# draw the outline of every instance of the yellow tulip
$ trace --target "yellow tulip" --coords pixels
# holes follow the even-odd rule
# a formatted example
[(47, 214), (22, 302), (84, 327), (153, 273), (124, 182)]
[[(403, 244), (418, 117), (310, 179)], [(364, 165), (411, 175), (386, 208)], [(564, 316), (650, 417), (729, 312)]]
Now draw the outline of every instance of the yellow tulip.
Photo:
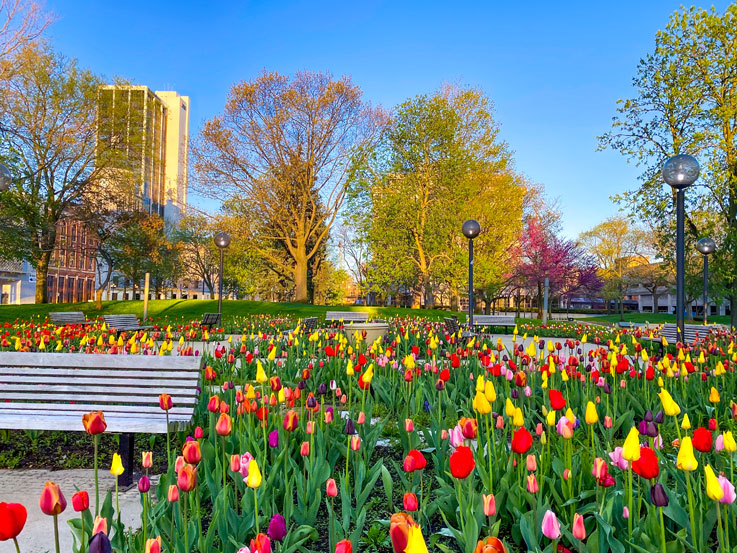
[(265, 371), (260, 361), (261, 360), (257, 361), (257, 366), (256, 381), (260, 383), (264, 383), (268, 381)]
[(585, 417), (585, 422), (590, 425), (597, 423), (599, 419), (598, 413), (596, 409), (595, 405), (592, 401), (588, 401), (586, 408)]
[(690, 419), (687, 413), (685, 413), (683, 419), (682, 418), (681, 428), (685, 430), (689, 430), (691, 428)]
[(523, 414), (521, 408), (516, 408), (515, 413), (513, 419), (513, 425), (517, 427), (521, 427), (524, 426), (524, 419)]
[(716, 388), (712, 386), (710, 391), (709, 400), (712, 403), (719, 403), (720, 401), (720, 395)]
[(113, 475), (118, 476), (122, 475), (124, 473), (124, 469), (120, 455), (118, 453), (114, 453), (113, 456), (112, 464), (109, 472)]
[(260, 487), (262, 480), (262, 476), (256, 460), (252, 459), (249, 463), (248, 468), (248, 474), (246, 482), (247, 486), (253, 489)]
[(487, 381), (485, 385), (484, 392), (485, 397), (488, 402), (493, 403), (496, 399), (496, 395), (495, 388), (492, 381)]
[(623, 445), (622, 457), (631, 462), (639, 460), (640, 456), (640, 449), (639, 432), (637, 428), (633, 426), (630, 431)]
[(409, 525), (409, 531), (407, 545), (405, 549), (405, 553), (429, 553), (419, 526)]
[(551, 410), (546, 417), (546, 421), (547, 425), (551, 427), (556, 425), (556, 414), (554, 410)]
[(696, 470), (698, 467), (698, 461), (695, 459), (692, 441), (690, 436), (686, 436), (682, 439), (676, 463), (678, 469), (691, 472)]
[(353, 376), (355, 372), (353, 366), (353, 362), (349, 358), (346, 368), (346, 375), (349, 376)]
[(727, 431), (723, 433), (723, 440), (724, 448), (726, 451), (731, 453), (737, 451), (737, 444), (735, 440), (731, 431)]
[(505, 413), (507, 417), (513, 417), (515, 412), (515, 407), (509, 397), (506, 398), (505, 409)]
[(481, 414), (489, 414), (491, 411), (491, 406), (483, 393), (477, 392), (474, 398), (473, 402), (473, 406), (474, 410)]
[(485, 388), (485, 380), (483, 375), (479, 375), (476, 382), (476, 386), (475, 390), (478, 394), (478, 392), (483, 392)]
[(648, 350), (643, 349), (641, 352), (641, 357), (643, 361), (644, 362), (648, 362), (649, 358), (647, 351)]
[(706, 477), (705, 484), (707, 494), (709, 498), (715, 501), (718, 501), (722, 499), (724, 495), (724, 491), (719, 482), (711, 466), (707, 464), (705, 467), (705, 473)]
[(659, 394), (663, 408), (665, 414), (669, 416), (677, 416), (681, 412), (680, 408), (669, 393), (665, 388), (661, 388)]
[(267, 357), (267, 360), (270, 361), (274, 361), (276, 356), (276, 347), (272, 347)]

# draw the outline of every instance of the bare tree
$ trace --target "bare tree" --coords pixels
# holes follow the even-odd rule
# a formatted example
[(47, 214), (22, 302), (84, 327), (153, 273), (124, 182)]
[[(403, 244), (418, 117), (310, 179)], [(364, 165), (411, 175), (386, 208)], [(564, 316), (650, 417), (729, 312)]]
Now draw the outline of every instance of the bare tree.
[(12, 55), (38, 38), (52, 21), (52, 15), (44, 11), (38, 2), (26, 0), (0, 0), (0, 74), (4, 77), (14, 69), (19, 59)]
[[(382, 110), (373, 108), (362, 101), (360, 89), (346, 76), (335, 81), (329, 73), (300, 72), (292, 78), (275, 73), (264, 73), (255, 80), (237, 83), (231, 88), (223, 115), (214, 118), (206, 123), (193, 150), (200, 191), (210, 197), (232, 196), (239, 199), (253, 224), (253, 246), (268, 260), (276, 266), (282, 265), (293, 276), (296, 301), (308, 300), (307, 266), (323, 245), (344, 200), (349, 159), (377, 136), (386, 118)], [(281, 243), (288, 254), (286, 267), (281, 256), (273, 256), (273, 242)]]

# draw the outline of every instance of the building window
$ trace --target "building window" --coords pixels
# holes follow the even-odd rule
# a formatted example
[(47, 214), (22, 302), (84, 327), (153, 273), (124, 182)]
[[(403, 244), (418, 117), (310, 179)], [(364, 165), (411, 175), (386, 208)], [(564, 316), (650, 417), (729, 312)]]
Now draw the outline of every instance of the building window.
[(71, 251), (73, 252), (69, 252), (68, 257), (68, 267), (70, 268), (74, 268), (75, 266), (75, 252)]
[(71, 240), (72, 242), (76, 242), (77, 234), (77, 229), (76, 225), (73, 225), (71, 231)]

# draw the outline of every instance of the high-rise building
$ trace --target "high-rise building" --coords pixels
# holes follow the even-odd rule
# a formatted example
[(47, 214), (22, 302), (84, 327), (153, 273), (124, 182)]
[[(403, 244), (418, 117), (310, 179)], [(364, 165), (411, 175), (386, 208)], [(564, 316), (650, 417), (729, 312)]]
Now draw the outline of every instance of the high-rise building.
[(189, 98), (172, 91), (161, 91), (153, 92), (146, 86), (108, 85), (100, 88), (98, 100), (98, 164), (107, 166), (115, 176), (115, 186), (131, 188), (125, 194), (130, 204), (121, 208), (138, 209), (157, 214), (169, 221), (176, 221), (186, 209), (189, 118)]

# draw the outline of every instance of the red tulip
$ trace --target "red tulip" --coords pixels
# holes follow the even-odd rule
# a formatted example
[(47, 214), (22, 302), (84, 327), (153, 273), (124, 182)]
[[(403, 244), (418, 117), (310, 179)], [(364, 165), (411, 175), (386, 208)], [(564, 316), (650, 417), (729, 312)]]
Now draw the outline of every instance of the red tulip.
[(422, 470), (427, 467), (427, 462), (423, 455), (420, 451), (414, 449), (409, 451), (408, 456), (413, 458), (415, 461), (415, 470)]
[(75, 512), (81, 512), (89, 509), (89, 494), (85, 491), (78, 491), (73, 495), (72, 500), (73, 508)]
[(410, 515), (406, 513), (396, 513), (391, 516), (390, 525), (390, 536), (393, 548), (395, 553), (405, 553), (409, 539), (409, 528), (417, 525)]
[(213, 395), (209, 400), (207, 409), (212, 413), (220, 412), (219, 411), (220, 398), (217, 395)]
[(461, 479), (468, 477), (475, 467), (475, 463), (472, 450), (466, 446), (459, 446), (450, 457), (450, 469), (453, 477)]
[(338, 493), (337, 486), (335, 481), (333, 478), (329, 478), (326, 483), (326, 494), (330, 497), (336, 497)]
[(352, 553), (352, 543), (348, 540), (342, 540), (337, 543), (335, 549), (335, 553)]
[(649, 479), (656, 478), (659, 474), (659, 470), (658, 459), (654, 451), (648, 447), (640, 447), (640, 458), (632, 463), (632, 468), (634, 472), (643, 478)]
[(232, 424), (230, 416), (226, 413), (222, 413), (219, 418), (216, 424), (215, 428), (218, 435), (223, 436), (227, 436), (231, 434), (232, 430)]
[(173, 406), (172, 398), (166, 393), (159, 394), (159, 403), (161, 409), (166, 411), (170, 410)]
[(526, 453), (532, 445), (533, 439), (531, 434), (524, 427), (520, 427), (514, 432), (511, 444), (512, 451), (521, 455)]
[(566, 405), (566, 401), (560, 392), (551, 388), (548, 392), (550, 402), (552, 410), (560, 410), (564, 409)]
[(194, 466), (187, 464), (182, 467), (178, 474), (177, 483), (180, 490), (184, 492), (190, 492), (195, 488), (196, 484), (196, 470)]
[(403, 498), (404, 510), (412, 512), (417, 511), (418, 507), (418, 501), (417, 496), (413, 493), (405, 493)]
[(284, 417), (283, 426), (284, 430), (289, 431), (289, 432), (293, 431), (297, 428), (298, 424), (298, 417), (297, 413), (293, 410), (289, 410)]
[(692, 440), (694, 448), (701, 452), (707, 452), (711, 451), (713, 442), (712, 436), (711, 432), (707, 429), (703, 427), (698, 427), (694, 432)]
[(0, 502), (0, 541), (3, 541), (16, 538), (22, 530), (25, 524), (27, 517), (27, 513), (26, 509), (23, 505), (16, 503), (12, 503)]

